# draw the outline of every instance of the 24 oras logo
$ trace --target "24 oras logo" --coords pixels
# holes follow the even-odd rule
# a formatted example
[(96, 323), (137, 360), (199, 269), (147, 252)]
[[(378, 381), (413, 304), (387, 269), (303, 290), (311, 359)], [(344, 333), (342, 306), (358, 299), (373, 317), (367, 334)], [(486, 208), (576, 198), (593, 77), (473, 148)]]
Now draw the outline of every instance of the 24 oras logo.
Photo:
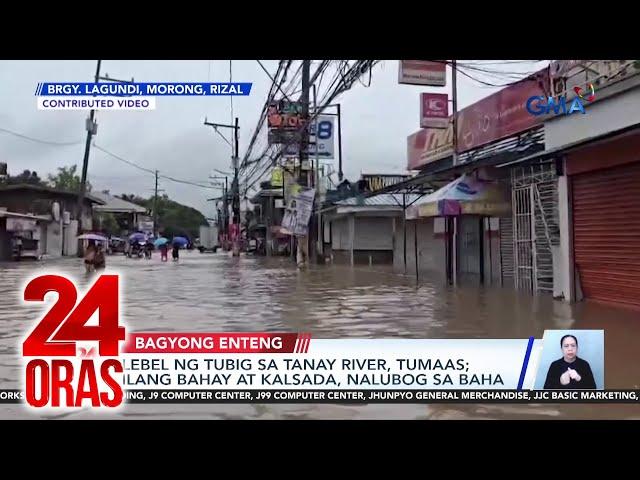
[(526, 108), (529, 113), (536, 116), (549, 114), (552, 109), (555, 115), (561, 114), (568, 115), (579, 112), (585, 115), (584, 102), (591, 102), (595, 100), (595, 90), (593, 84), (591, 83), (587, 84), (588, 94), (579, 86), (574, 87), (574, 91), (577, 96), (573, 98), (568, 109), (566, 95), (555, 98), (553, 97), (533, 96), (528, 99), (526, 103)]
[[(78, 298), (76, 286), (70, 279), (59, 275), (42, 275), (31, 280), (24, 289), (24, 300), (43, 302), (47, 293), (57, 292), (58, 297), (55, 303), (26, 338), (22, 344), (23, 357), (29, 358), (25, 368), (25, 397), (28, 405), (35, 408), (50, 407), (82, 407), (87, 402), (93, 407), (117, 407), (123, 403), (123, 387), (116, 377), (123, 372), (123, 366), (119, 358), (119, 342), (125, 340), (125, 328), (119, 324), (119, 298), (118, 275), (103, 275), (99, 277), (76, 305)], [(98, 325), (86, 325), (96, 311), (98, 319)], [(96, 341), (98, 346), (97, 356), (95, 346)]]

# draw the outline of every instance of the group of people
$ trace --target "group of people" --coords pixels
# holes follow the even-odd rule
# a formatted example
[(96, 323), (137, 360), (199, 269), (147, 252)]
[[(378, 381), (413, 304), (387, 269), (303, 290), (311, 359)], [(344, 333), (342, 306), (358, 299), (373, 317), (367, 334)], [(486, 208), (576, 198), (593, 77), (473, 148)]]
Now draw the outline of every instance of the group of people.
[[(160, 251), (161, 255), (161, 261), (165, 262), (168, 261), (168, 254), (169, 244), (165, 243), (166, 244), (163, 244), (158, 247)], [(172, 257), (173, 261), (178, 261), (179, 259), (179, 245), (175, 244), (172, 247)]]
[[(145, 242), (136, 241), (132, 241), (126, 253), (129, 257), (134, 256), (139, 252), (141, 257), (143, 253), (146, 259), (152, 259), (152, 253), (155, 248), (155, 244), (148, 238)], [(157, 246), (161, 256), (161, 261), (165, 262), (168, 261), (168, 251), (170, 247), (172, 250), (172, 257), (174, 261), (179, 261), (179, 251), (180, 247), (177, 243), (172, 245), (165, 243)]]

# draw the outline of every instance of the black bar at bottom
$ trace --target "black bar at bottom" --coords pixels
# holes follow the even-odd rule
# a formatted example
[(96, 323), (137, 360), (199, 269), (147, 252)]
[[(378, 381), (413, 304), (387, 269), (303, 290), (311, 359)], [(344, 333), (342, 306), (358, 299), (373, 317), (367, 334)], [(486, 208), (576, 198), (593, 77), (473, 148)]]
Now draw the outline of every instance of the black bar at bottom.
[[(564, 391), (542, 390), (355, 390), (290, 390), (280, 389), (256, 390), (125, 390), (125, 402), (129, 404), (249, 404), (253, 403), (272, 404), (310, 403), (339, 404), (426, 404), (449, 403), (484, 404), (534, 404), (565, 403), (578, 404), (601, 403), (631, 404), (640, 402), (640, 390), (568, 390)], [(23, 391), (15, 390), (0, 390), (0, 404), (18, 404), (25, 403)]]

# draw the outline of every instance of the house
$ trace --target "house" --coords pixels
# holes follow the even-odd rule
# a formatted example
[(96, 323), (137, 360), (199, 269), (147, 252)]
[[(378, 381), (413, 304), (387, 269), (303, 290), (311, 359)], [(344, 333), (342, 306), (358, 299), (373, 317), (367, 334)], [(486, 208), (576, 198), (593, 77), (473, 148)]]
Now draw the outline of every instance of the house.
[(104, 203), (98, 204), (94, 204), (93, 209), (94, 215), (96, 222), (95, 229), (102, 230), (101, 220), (104, 214), (113, 214), (122, 230), (121, 234), (128, 234), (137, 231), (147, 231), (152, 234), (154, 230), (154, 225), (150, 225), (148, 220), (146, 208), (137, 204), (122, 199), (104, 192), (92, 192), (92, 196)]
[(104, 202), (88, 194), (84, 197), (80, 215), (77, 214), (78, 193), (38, 185), (21, 184), (17, 185), (0, 185), (0, 208), (3, 212), (0, 221), (0, 242), (4, 244), (1, 248), (0, 259), (11, 259), (11, 239), (17, 236), (30, 243), (37, 240), (37, 250), (39, 255), (58, 256), (68, 255), (75, 256), (78, 252), (78, 242), (76, 238), (78, 231), (78, 218), (82, 219), (82, 227), (84, 231), (92, 229), (92, 206)]

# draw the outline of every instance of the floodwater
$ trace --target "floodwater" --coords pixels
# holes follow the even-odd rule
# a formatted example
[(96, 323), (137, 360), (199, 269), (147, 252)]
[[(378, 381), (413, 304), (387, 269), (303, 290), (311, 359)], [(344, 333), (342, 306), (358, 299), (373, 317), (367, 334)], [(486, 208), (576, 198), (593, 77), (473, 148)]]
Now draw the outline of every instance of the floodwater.
[[(131, 331), (233, 332), (254, 331), (306, 331), (319, 338), (541, 338), (545, 329), (605, 329), (605, 380), (607, 388), (640, 388), (640, 312), (585, 303), (571, 306), (546, 296), (520, 295), (506, 288), (449, 287), (422, 277), (417, 287), (414, 278), (396, 273), (388, 266), (361, 267), (313, 265), (307, 270), (298, 270), (289, 258), (231, 257), (224, 253), (206, 254), (187, 252), (181, 255), (180, 262), (161, 263), (156, 253), (152, 260), (128, 259), (121, 255), (107, 257), (107, 272), (123, 273), (123, 313), (126, 324)], [(115, 414), (97, 414), (86, 409), (65, 415), (35, 414), (20, 405), (0, 405), (0, 419), (13, 418), (224, 419), (640, 419), (640, 405), (444, 405), (234, 405), (214, 405), (128, 405)], [(21, 376), (18, 345), (42, 306), (24, 305), (21, 301), (22, 287), (28, 277), (46, 272), (66, 273), (86, 282), (81, 258), (0, 264), (0, 389), (18, 388)]]

